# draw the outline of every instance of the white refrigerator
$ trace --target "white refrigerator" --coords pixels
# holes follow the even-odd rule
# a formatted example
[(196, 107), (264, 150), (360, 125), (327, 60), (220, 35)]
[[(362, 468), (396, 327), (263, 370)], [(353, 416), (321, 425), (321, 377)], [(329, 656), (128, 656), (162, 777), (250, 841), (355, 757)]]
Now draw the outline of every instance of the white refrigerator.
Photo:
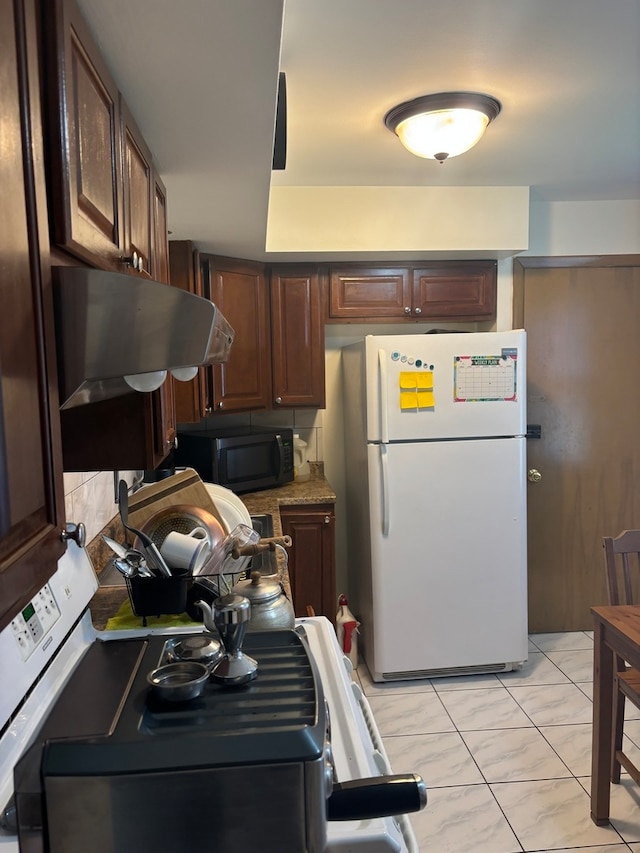
[(351, 607), (360, 621), (361, 648), (374, 681), (507, 671), (520, 667), (527, 657), (526, 482), (526, 336), (523, 330), (492, 333), (460, 333), (371, 336), (342, 350), (344, 387), (347, 526)]

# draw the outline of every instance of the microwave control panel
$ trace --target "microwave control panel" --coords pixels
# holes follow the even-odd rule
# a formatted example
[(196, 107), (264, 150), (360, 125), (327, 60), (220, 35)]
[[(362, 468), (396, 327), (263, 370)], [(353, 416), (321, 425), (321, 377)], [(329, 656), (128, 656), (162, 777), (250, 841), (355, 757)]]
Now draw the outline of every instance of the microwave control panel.
[(23, 610), (11, 621), (11, 627), (23, 660), (27, 660), (43, 640), (53, 625), (60, 617), (60, 612), (49, 584), (46, 584)]

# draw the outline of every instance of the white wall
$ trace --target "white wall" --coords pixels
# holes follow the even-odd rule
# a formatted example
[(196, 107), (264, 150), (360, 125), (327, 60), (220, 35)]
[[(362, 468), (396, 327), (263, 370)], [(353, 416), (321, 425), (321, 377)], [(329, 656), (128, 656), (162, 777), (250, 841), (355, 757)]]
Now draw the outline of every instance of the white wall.
[(537, 256), (631, 254), (640, 252), (640, 200), (625, 201), (532, 203), (530, 209), (530, 228), (529, 249), (523, 254)]

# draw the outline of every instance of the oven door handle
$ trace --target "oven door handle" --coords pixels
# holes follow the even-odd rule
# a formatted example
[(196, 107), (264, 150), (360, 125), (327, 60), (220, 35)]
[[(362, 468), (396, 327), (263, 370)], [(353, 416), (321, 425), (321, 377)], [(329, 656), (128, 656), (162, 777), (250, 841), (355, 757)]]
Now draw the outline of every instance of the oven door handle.
[(341, 783), (335, 783), (328, 801), (328, 820), (360, 820), (418, 812), (426, 805), (427, 799), (426, 785), (421, 777), (415, 774), (400, 774), (353, 780)]

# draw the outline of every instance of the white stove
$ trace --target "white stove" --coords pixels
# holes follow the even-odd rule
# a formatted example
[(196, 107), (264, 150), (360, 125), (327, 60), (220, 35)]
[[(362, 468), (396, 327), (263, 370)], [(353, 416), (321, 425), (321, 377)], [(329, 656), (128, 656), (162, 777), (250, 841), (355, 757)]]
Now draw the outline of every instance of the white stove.
[[(98, 638), (105, 641), (175, 634), (175, 628), (109, 632), (97, 632), (93, 627), (87, 605), (97, 588), (97, 580), (86, 552), (71, 542), (56, 574), (0, 635), (0, 675), (3, 688), (0, 698), (0, 810), (11, 801), (13, 793), (13, 768), (28, 746), (82, 657)], [(351, 662), (340, 650), (331, 623), (322, 616), (296, 621), (303, 628), (310, 651), (319, 673), (331, 720), (331, 742), (336, 780), (342, 782), (391, 774), (391, 769), (369, 704), (358, 684), (351, 679)], [(326, 851), (341, 853), (360, 851), (364, 853), (385, 853), (391, 851), (417, 853), (418, 849), (408, 818), (403, 816), (370, 818), (366, 820), (328, 821)], [(0, 828), (0, 853), (19, 853), (18, 836)], [(202, 632), (202, 627), (186, 629), (181, 625), (180, 634)]]

